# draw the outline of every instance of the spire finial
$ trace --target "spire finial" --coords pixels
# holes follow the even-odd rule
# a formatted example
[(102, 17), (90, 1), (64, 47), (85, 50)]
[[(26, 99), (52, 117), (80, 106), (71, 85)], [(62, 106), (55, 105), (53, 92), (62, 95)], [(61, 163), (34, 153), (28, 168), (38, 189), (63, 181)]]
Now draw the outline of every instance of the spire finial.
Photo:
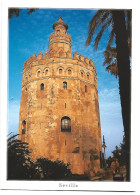
[(63, 22), (61, 15), (60, 16), (58, 22)]

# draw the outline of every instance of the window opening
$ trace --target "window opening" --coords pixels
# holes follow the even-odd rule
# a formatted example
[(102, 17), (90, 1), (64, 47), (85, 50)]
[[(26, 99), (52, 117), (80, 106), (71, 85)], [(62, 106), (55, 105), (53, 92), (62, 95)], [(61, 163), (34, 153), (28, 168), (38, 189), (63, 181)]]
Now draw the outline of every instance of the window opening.
[(66, 102), (65, 104), (65, 109), (66, 107)]
[(48, 70), (45, 70), (45, 75), (49, 74), (48, 73)]
[(26, 120), (23, 120), (22, 123), (22, 135), (26, 133)]
[(69, 68), (68, 73), (68, 75), (71, 75), (71, 70)]
[(61, 123), (61, 132), (71, 132), (71, 119), (69, 117), (65, 116), (63, 118), (62, 116)]
[(63, 83), (63, 89), (65, 89), (66, 91), (67, 87), (67, 82), (65, 80)]
[(40, 69), (37, 73), (37, 76), (40, 76)]
[(41, 83), (40, 88), (41, 86), (41, 90), (44, 90), (44, 83)]
[(24, 135), (26, 131), (25, 129), (22, 129), (22, 135)]
[(59, 69), (59, 74), (62, 74), (62, 69)]
[(87, 86), (85, 84), (85, 92), (87, 92)]
[(83, 77), (83, 72), (81, 72), (81, 77)]
[(87, 73), (87, 78), (89, 81), (89, 75)]

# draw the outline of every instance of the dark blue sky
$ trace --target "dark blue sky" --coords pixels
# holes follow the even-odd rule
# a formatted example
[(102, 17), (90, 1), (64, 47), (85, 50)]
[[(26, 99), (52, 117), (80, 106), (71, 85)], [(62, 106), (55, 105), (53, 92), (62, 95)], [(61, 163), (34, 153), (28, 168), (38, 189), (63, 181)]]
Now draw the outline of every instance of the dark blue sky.
[(64, 22), (68, 24), (69, 27), (68, 32), (71, 36), (72, 40), (72, 54), (76, 51), (84, 56), (87, 56), (88, 58), (93, 60), (97, 70), (99, 99), (102, 136), (104, 135), (105, 137), (107, 147), (106, 152), (107, 156), (111, 155), (111, 151), (115, 149), (115, 146), (120, 144), (122, 142), (123, 132), (123, 127), (122, 122), (120, 100), (118, 87), (118, 80), (107, 72), (105, 71), (105, 67), (103, 66), (104, 58), (103, 51), (105, 50), (108, 37), (110, 31), (110, 27), (102, 38), (97, 51), (94, 51), (93, 46), (93, 40), (90, 46), (86, 47), (85, 44), (88, 34), (88, 27), (89, 23), (93, 16), (96, 12), (96, 10), (88, 9), (85, 10), (81, 9), (39, 9), (29, 15), (27, 14), (27, 10), (22, 10), (19, 17), (15, 17), (9, 20), (9, 78), (8, 82), (9, 86), (9, 92), (8, 96), (9, 100), (8, 113), (8, 132), (18, 132), (19, 108), (20, 104), (21, 88), (22, 77), (23, 63), (35, 52), (37, 56), (40, 51), (44, 54), (47, 49), (48, 51), (48, 40), (50, 35), (53, 31), (52, 26), (58, 19), (61, 15)]

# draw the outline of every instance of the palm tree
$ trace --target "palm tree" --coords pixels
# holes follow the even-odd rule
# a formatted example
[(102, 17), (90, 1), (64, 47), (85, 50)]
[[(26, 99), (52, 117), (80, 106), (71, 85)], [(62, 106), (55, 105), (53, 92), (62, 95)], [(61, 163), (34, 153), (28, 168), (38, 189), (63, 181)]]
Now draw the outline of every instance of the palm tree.
[[(104, 52), (105, 62), (104, 60), (104, 65), (107, 65), (106, 70), (108, 72), (109, 72), (117, 78), (118, 77), (118, 73), (117, 58), (117, 54), (116, 47), (108, 47)], [(129, 50), (129, 57), (131, 57), (131, 48), (130, 41), (128, 42)]]
[(104, 60), (104, 65), (107, 65), (106, 70), (108, 72), (109, 72), (117, 78), (118, 76), (118, 70), (117, 61), (116, 57), (117, 57), (116, 47), (107, 47), (109, 48), (105, 51), (104, 52), (105, 62)]
[(103, 34), (110, 26), (111, 30), (106, 50), (110, 47), (113, 41), (114, 37), (115, 37), (116, 47), (117, 57), (116, 55), (117, 60), (117, 64), (119, 81), (119, 89), (121, 104), (123, 123), (125, 136), (126, 140), (125, 139), (126, 149), (126, 159), (127, 177), (127, 181), (130, 181), (130, 115), (131, 109), (130, 96), (131, 78), (130, 80), (131, 75), (130, 70), (130, 52), (128, 44), (128, 41), (130, 44), (130, 49), (131, 47), (131, 10), (98, 10), (92, 19), (89, 24), (89, 31), (87, 40), (85, 45), (89, 45), (95, 32), (99, 27), (100, 29), (94, 41), (94, 46), (96, 50)]
[[(8, 13), (8, 18), (10, 19), (14, 17), (14, 16), (18, 17), (22, 9), (18, 8), (9, 8)], [(31, 8), (27, 10), (30, 10), (26, 13), (28, 14), (31, 14), (33, 12), (37, 9), (39, 8)]]

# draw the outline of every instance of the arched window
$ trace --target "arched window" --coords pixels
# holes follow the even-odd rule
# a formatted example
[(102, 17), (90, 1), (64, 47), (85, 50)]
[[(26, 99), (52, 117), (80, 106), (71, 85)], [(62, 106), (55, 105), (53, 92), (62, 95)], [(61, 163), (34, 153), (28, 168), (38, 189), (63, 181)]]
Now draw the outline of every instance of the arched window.
[(69, 117), (65, 116), (63, 118), (62, 116), (61, 123), (61, 132), (71, 132), (71, 119)]
[(63, 83), (63, 89), (65, 89), (66, 91), (67, 87), (67, 82), (65, 80)]
[(45, 70), (45, 75), (49, 74), (48, 73), (48, 69)]
[(68, 75), (71, 75), (72, 72), (70, 68), (68, 71)]
[(89, 81), (89, 74), (87, 74), (87, 78)]
[(44, 90), (44, 83), (41, 83), (40, 88), (42, 90)]
[(81, 77), (83, 77), (83, 72), (81, 72)]
[(59, 69), (59, 74), (62, 74), (62, 69)]
[(37, 72), (37, 76), (39, 77), (41, 72), (40, 71), (39, 69)]
[(58, 35), (60, 32), (60, 30), (55, 31), (57, 32)]
[(87, 86), (85, 84), (85, 92), (87, 92)]

